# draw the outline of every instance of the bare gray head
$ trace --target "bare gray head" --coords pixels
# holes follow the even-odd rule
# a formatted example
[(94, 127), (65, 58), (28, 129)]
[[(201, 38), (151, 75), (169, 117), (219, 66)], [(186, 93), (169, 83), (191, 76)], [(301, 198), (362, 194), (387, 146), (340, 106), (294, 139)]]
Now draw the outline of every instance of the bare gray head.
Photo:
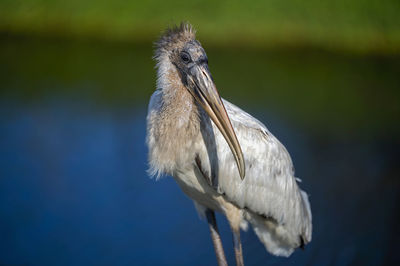
[(186, 23), (182, 23), (179, 27), (168, 28), (156, 44), (155, 58), (159, 69), (159, 74), (158, 87), (162, 89), (164, 83), (163, 79), (170, 74), (169, 72), (176, 70), (179, 76), (179, 80), (184, 87), (188, 90), (195, 100), (206, 112), (218, 128), (225, 138), (235, 158), (242, 180), (245, 175), (245, 168), (243, 155), (238, 141), (216, 87), (214, 83), (208, 67), (208, 58), (202, 46), (195, 38), (195, 31), (191, 25)]

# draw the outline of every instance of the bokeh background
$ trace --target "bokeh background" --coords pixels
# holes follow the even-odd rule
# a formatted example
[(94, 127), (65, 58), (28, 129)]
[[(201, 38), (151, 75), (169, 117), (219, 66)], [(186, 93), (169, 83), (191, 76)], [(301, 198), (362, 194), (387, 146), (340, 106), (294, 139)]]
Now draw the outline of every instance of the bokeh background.
[[(0, 265), (215, 265), (216, 261), (206, 223), (199, 218), (192, 204), (169, 176), (159, 181), (151, 180), (146, 173), (145, 119), (148, 100), (155, 87), (155, 72), (152, 57), (152, 44), (166, 27), (184, 20), (192, 23), (198, 30), (198, 37), (208, 54), (210, 68), (222, 96), (256, 116), (285, 144), (292, 156), (298, 177), (302, 178), (301, 187), (309, 193), (313, 214), (313, 241), (302, 251), (296, 251), (289, 259), (270, 256), (251, 230), (242, 234), (245, 265), (400, 265), (399, 194), (400, 120), (400, 5), (398, 0), (280, 1), (188, 1), (0, 0)], [(218, 220), (229, 263), (234, 265), (232, 241), (227, 222), (219, 215)]]

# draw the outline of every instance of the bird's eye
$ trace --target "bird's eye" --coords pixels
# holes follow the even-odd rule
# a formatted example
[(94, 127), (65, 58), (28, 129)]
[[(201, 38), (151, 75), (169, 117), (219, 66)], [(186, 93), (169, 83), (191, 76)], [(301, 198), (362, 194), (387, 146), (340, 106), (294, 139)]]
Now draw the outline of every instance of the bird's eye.
[(190, 55), (187, 53), (186, 52), (182, 52), (181, 54), (181, 58), (184, 63), (189, 63), (191, 60)]

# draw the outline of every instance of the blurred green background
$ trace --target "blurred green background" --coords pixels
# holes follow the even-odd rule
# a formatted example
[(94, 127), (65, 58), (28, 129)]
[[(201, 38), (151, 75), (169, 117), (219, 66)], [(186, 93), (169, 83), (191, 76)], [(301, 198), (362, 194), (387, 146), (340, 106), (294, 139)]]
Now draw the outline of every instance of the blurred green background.
[[(250, 102), (258, 101), (270, 105), (284, 103), (286, 112), (293, 113), (305, 122), (317, 123), (329, 120), (332, 126), (356, 126), (373, 127), (377, 130), (384, 124), (392, 130), (396, 125), (390, 122), (392, 117), (399, 116), (400, 81), (398, 72), (400, 68), (400, 2), (395, 0), (377, 1), (371, 0), (329, 1), (254, 1), (247, 3), (240, 1), (80, 1), (34, 0), (16, 1), (2, 0), (0, 6), (1, 60), (6, 63), (2, 72), (7, 72), (13, 65), (23, 62), (19, 67), (24, 78), (40, 80), (40, 73), (30, 73), (31, 69), (38, 72), (50, 64), (53, 75), (71, 80), (94, 74), (99, 78), (100, 93), (96, 91), (94, 97), (104, 96), (107, 102), (111, 98), (129, 102), (140, 96), (149, 96), (154, 86), (151, 56), (152, 44), (166, 27), (188, 20), (198, 29), (198, 36), (212, 59), (210, 66), (221, 90), (229, 90), (229, 97)], [(113, 64), (121, 68), (118, 77), (107, 74)], [(41, 93), (44, 87), (37, 84), (25, 97)], [(133, 83), (142, 89), (131, 90), (128, 86)], [(96, 57), (96, 53), (110, 54), (105, 58)], [(35, 85), (35, 80), (27, 80), (30, 84)], [(124, 55), (133, 57), (129, 62)], [(79, 58), (76, 63), (71, 57)], [(62, 67), (56, 63), (62, 61)], [(3, 75), (11, 79), (12, 75)]]
[(66, 1), (56, 0), (27, 0), (21, 1), (3, 0), (0, 5), (0, 28), (4, 31), (32, 34), (67, 36), (125, 41), (142, 42), (152, 41), (154, 37), (165, 25), (187, 20), (196, 25), (201, 25), (200, 37), (215, 45), (222, 46), (291, 46), (314, 46), (324, 48), (364, 52), (397, 53), (400, 47), (400, 34), (399, 23), (400, 3), (395, 0), (377, 1), (379, 0), (327, 1), (312, 0), (305, 2), (296, 0), (288, 1), (270, 0), (266, 1), (256, 0), (249, 3), (241, 1), (156, 1), (129, 1), (117, 0), (113, 1), (79, 0)]
[[(314, 219), (313, 239), (304, 252), (298, 251), (288, 259), (270, 257), (252, 232), (243, 234), (245, 264), (251, 265), (399, 265), (398, 221), (400, 181), (399, 176), (400, 126), (400, 0), (306, 1), (178, 1), (0, 0), (0, 210), (1, 224), (0, 264), (59, 265), (86, 265), (91, 264), (210, 265), (216, 262), (205, 222), (199, 220), (191, 203), (169, 177), (156, 183), (146, 175), (145, 119), (148, 100), (155, 88), (156, 75), (153, 58), (153, 44), (166, 27), (188, 20), (198, 30), (197, 36), (208, 54), (210, 68), (221, 96), (259, 118), (288, 148), (296, 168), (296, 175), (303, 179), (301, 187), (309, 193)], [(225, 220), (218, 216), (229, 263), (235, 263), (229, 230)]]

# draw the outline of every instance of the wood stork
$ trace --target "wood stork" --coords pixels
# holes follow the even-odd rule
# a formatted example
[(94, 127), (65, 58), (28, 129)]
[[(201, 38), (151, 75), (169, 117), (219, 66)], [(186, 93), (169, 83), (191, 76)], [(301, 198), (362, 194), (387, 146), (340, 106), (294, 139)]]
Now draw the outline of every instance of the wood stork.
[(270, 253), (280, 256), (289, 256), (295, 248), (302, 247), (311, 241), (312, 228), (310, 207), (307, 195), (297, 184), (290, 156), (285, 148), (268, 130), (261, 122), (228, 101), (221, 99), (208, 69), (208, 61), (205, 51), (195, 37), (195, 32), (191, 25), (184, 23), (166, 30), (156, 44), (155, 56), (157, 71), (157, 88), (150, 100), (147, 119), (147, 143), (149, 150), (149, 171), (152, 176), (172, 175), (186, 195), (193, 199), (198, 211), (207, 218), (219, 265), (227, 265), (216, 223), (214, 211), (221, 212), (226, 215), (233, 233), (236, 261), (238, 265), (243, 265), (242, 250), (240, 239), (240, 228), (246, 229), (249, 222), (259, 239)]

